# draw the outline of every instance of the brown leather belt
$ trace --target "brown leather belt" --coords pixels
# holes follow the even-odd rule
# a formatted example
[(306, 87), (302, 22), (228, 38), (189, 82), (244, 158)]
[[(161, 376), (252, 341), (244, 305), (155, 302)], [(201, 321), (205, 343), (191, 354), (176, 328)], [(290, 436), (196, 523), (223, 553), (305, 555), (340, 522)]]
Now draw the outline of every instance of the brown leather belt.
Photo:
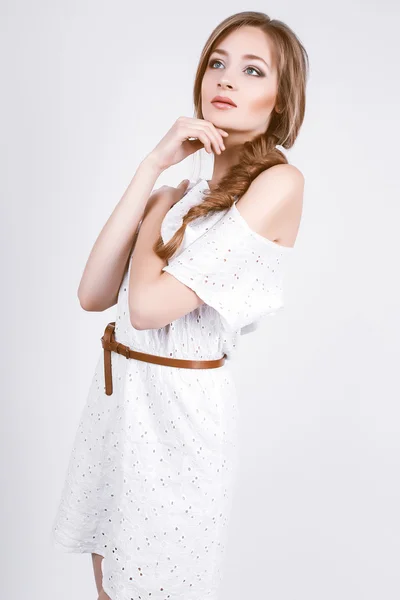
[(113, 391), (112, 379), (111, 356), (112, 351), (122, 355), (127, 358), (132, 358), (151, 363), (175, 367), (192, 368), (214, 368), (222, 366), (225, 362), (226, 354), (220, 359), (208, 360), (191, 360), (165, 357), (149, 354), (133, 350), (121, 343), (116, 342), (114, 336), (115, 322), (111, 322), (106, 326), (104, 334), (101, 339), (102, 345), (104, 349), (104, 367), (105, 389), (106, 395), (112, 395)]

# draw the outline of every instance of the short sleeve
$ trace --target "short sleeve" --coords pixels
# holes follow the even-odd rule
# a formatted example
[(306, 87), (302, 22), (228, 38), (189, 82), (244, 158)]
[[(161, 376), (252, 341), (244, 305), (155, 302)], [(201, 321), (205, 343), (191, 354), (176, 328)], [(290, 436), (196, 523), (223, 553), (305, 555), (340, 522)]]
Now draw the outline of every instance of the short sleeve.
[(214, 308), (220, 315), (224, 329), (236, 331), (258, 321), (264, 316), (273, 314), (284, 307), (283, 284), (289, 257), (294, 248), (282, 246), (264, 237), (252, 230), (234, 203), (222, 217), (166, 265), (162, 270), (169, 273), (192, 290), (208, 305)]

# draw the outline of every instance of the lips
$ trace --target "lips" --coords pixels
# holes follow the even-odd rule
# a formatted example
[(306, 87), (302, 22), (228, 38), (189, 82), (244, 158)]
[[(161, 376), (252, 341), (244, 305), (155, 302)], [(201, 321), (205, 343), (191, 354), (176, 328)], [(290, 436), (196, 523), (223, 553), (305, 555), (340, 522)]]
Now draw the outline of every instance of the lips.
[(213, 98), (211, 102), (214, 103), (221, 103), (230, 105), (236, 107), (236, 105), (234, 102), (234, 101), (227, 97), (221, 96), (217, 96)]

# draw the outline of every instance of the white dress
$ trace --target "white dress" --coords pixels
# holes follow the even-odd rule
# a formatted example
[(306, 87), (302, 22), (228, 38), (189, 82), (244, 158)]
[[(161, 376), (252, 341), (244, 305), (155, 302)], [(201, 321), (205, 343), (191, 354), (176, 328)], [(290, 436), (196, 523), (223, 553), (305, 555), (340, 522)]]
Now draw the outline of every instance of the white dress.
[[(103, 589), (114, 600), (217, 600), (222, 568), (236, 465), (238, 408), (236, 390), (229, 363), (240, 335), (253, 329), (258, 320), (283, 308), (283, 281), (287, 259), (293, 249), (276, 244), (253, 231), (233, 204), (231, 208), (195, 221), (187, 227), (183, 243), (164, 270), (195, 291), (205, 304), (160, 329), (137, 330), (130, 324), (127, 297), (130, 268), (126, 272), (119, 291), (114, 339), (137, 350), (158, 355), (188, 359), (216, 359), (226, 354), (227, 359), (222, 367), (207, 369), (185, 369), (142, 362), (112, 353), (113, 395), (107, 396), (104, 389), (103, 352), (99, 336), (99, 358), (75, 438), (60, 502), (51, 531), (51, 540), (55, 547), (67, 552), (102, 554)], [(191, 183), (184, 196), (166, 214), (160, 231), (165, 243), (170, 239), (191, 206), (203, 201), (202, 191), (210, 188), (205, 178)]]

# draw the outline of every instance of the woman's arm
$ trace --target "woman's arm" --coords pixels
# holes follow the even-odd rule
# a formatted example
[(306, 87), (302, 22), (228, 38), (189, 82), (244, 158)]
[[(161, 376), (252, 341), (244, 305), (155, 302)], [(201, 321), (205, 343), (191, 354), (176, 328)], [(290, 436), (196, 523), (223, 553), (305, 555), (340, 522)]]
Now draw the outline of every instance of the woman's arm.
[(123, 196), (100, 233), (93, 247), (83, 273), (78, 290), (78, 297), (82, 307), (90, 311), (103, 311), (116, 303), (118, 293), (135, 239), (135, 235), (137, 231), (154, 184), (161, 172), (173, 165), (178, 163), (201, 148), (206, 147), (208, 152), (212, 153), (212, 146), (219, 155), (224, 148), (223, 135), (228, 136), (227, 132), (217, 128), (210, 122), (200, 119), (179, 117), (153, 150), (142, 162)]
[[(153, 248), (160, 234), (162, 222), (171, 205), (180, 199), (187, 188), (182, 182), (176, 189), (171, 188), (165, 192), (162, 187), (156, 193), (148, 211), (143, 219), (137, 239), (134, 253), (131, 260), (131, 274), (128, 292), (128, 302), (130, 313), (130, 320), (135, 329), (143, 329), (158, 328), (164, 325), (159, 324), (160, 316), (163, 320), (166, 314), (173, 320), (185, 312), (189, 312), (203, 303), (193, 291), (178, 282), (179, 292), (178, 294), (175, 287), (170, 291), (163, 286), (161, 297), (156, 290), (161, 278), (165, 286), (165, 274), (161, 269), (168, 263), (154, 252)], [(166, 312), (161, 308), (167, 299)], [(173, 277), (169, 276), (170, 280), (176, 281)]]
[[(165, 212), (161, 201), (156, 204), (154, 212), (150, 213), (148, 223), (143, 222), (140, 230), (131, 268), (135, 268), (135, 275), (130, 282), (129, 291), (131, 302), (129, 303), (131, 324), (137, 329), (158, 329), (194, 310), (204, 302), (189, 285), (186, 285), (169, 273), (161, 270), (167, 264), (153, 252), (152, 248), (160, 232), (161, 223)], [(289, 247), (294, 245), (301, 217), (303, 197), (304, 178), (299, 170), (291, 165), (278, 165), (258, 175), (249, 188), (236, 204), (239, 216), (248, 227), (248, 231), (253, 230), (262, 238), (268, 236), (268, 242), (277, 238)], [(202, 243), (194, 241), (193, 246)]]
[(140, 164), (127, 189), (98, 236), (87, 261), (78, 289), (78, 297), (82, 308), (88, 311), (103, 311), (112, 306), (116, 303), (119, 289), (125, 270), (130, 252), (135, 242), (137, 232), (152, 190), (158, 177), (162, 171), (148, 155)]

